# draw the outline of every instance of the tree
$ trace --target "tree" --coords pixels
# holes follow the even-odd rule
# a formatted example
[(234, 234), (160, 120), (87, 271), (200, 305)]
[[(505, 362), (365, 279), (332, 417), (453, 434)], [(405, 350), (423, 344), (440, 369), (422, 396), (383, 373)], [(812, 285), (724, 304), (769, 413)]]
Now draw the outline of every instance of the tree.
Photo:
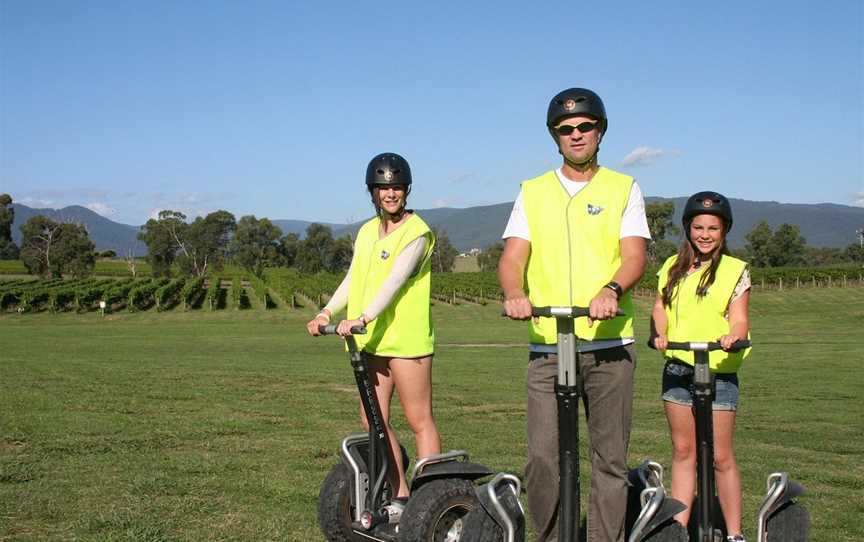
[(447, 234), (444, 230), (439, 231), (436, 227), (432, 229), (435, 236), (436, 241), (432, 255), (432, 272), (450, 272), (453, 268), (454, 262), (458, 252), (452, 245)]
[(138, 235), (138, 239), (145, 243), (148, 248), (147, 260), (151, 266), (151, 272), (154, 277), (171, 277), (171, 268), (176, 258), (177, 246), (177, 239), (184, 234), (184, 229), (189, 226), (185, 223), (186, 216), (182, 213), (170, 210), (164, 210), (159, 213), (158, 219), (149, 219)]
[(316, 223), (308, 225), (306, 232), (306, 236), (300, 244), (298, 248), (295, 265), (300, 271), (312, 274), (317, 273), (325, 269), (327, 264), (329, 254), (332, 250), (333, 239), (331, 230), (329, 227)]
[(10, 195), (6, 194), (0, 194), (0, 260), (14, 260), (19, 258), (19, 249), (12, 239), (12, 225), (14, 221), (14, 208), (11, 207), (12, 199)]
[(845, 256), (847, 260), (861, 264), (864, 264), (864, 247), (859, 243), (853, 243), (846, 247), (844, 251)]
[(800, 265), (804, 263), (804, 258), (806, 243), (805, 238), (801, 235), (799, 226), (785, 223), (780, 225), (774, 233), (768, 251), (770, 265), (775, 267), (795, 265)]
[(22, 238), (21, 258), (31, 274), (46, 275), (58, 278), (67, 273), (77, 277), (88, 276), (95, 264), (94, 246), (88, 236), (86, 229), (83, 225), (56, 222), (42, 215), (32, 217), (21, 226)]
[(745, 248), (748, 261), (755, 267), (776, 267), (792, 265), (799, 265), (805, 263), (806, 240), (800, 233), (799, 226), (784, 223), (779, 226), (773, 234), (770, 227), (764, 219), (758, 223), (746, 236), (747, 243)]
[(267, 218), (258, 219), (252, 214), (241, 218), (236, 227), (236, 233), (231, 243), (235, 261), (256, 276), (261, 277), (265, 266), (274, 264), (277, 260), (278, 254), (279, 241), (282, 234), (281, 230)]
[(235, 231), (237, 227), (234, 215), (224, 210), (220, 210), (208, 214), (205, 218), (198, 217), (183, 230), (183, 238), (176, 239), (178, 248), (177, 263), (182, 273), (199, 277), (204, 276), (210, 267), (221, 268), (231, 236)]
[(500, 241), (485, 248), (479, 255), (477, 259), (478, 265), (481, 271), (496, 271), (502, 252), (503, 254), (504, 244)]
[(772, 239), (772, 232), (770, 227), (767, 222), (763, 220), (758, 223), (745, 237), (746, 240), (745, 249), (749, 263), (754, 267), (766, 267), (770, 266), (770, 257), (769, 252)]
[(353, 241), (349, 235), (345, 235), (334, 240), (331, 244), (327, 252), (325, 264), (325, 269), (330, 272), (336, 273), (347, 270), (350, 265), (353, 254)]
[(278, 248), (280, 265), (288, 267), (293, 267), (297, 259), (297, 256), (301, 241), (296, 233), (291, 232), (285, 235), (281, 240)]
[(675, 244), (665, 239), (667, 233), (672, 234), (676, 234), (680, 233), (680, 229), (673, 223), (672, 219), (675, 207), (672, 201), (651, 203), (646, 205), (646, 215), (652, 239), (648, 245), (648, 257), (650, 261), (655, 263), (663, 261), (676, 252)]

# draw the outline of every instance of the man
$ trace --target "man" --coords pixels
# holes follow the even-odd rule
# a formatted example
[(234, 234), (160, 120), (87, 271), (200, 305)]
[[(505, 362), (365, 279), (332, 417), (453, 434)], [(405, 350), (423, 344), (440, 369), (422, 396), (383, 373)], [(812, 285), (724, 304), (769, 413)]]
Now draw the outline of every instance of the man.
[[(623, 541), (627, 494), (627, 452), (631, 422), (634, 363), (633, 303), (628, 291), (643, 275), (646, 259), (646, 240), (650, 238), (641, 190), (632, 178), (598, 165), (598, 149), (608, 125), (604, 104), (598, 95), (589, 89), (571, 88), (553, 97), (547, 112), (547, 127), (564, 159), (561, 168), (524, 182), (503, 236), (506, 242), (497, 273), (505, 296), (504, 309), (510, 318), (530, 319), (532, 306), (590, 306), (590, 319), (576, 319), (575, 324), (583, 383), (582, 396), (588, 424), (592, 470), (587, 532), (589, 541)], [(559, 493), (557, 408), (554, 389), (557, 372), (556, 321), (552, 318), (531, 319), (527, 385), (528, 459), (526, 467), (527, 490), (533, 526), (540, 542), (557, 539)], [(619, 307), (626, 314), (616, 318)]]

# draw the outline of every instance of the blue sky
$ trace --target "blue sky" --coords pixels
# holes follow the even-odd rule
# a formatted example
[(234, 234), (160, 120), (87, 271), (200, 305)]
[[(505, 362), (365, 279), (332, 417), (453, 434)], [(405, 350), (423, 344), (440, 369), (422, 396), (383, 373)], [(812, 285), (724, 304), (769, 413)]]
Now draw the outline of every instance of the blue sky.
[(559, 157), (544, 126), (547, 103), (556, 92), (575, 85), (593, 88), (605, 99), (610, 127), (601, 150), (602, 164), (635, 175), (647, 196), (681, 196), (711, 188), (732, 197), (800, 203), (828, 202), (864, 206), (864, 9), (860, 0), (601, 3), (449, 2), (214, 2), (0, 0), (0, 190), (33, 207), (87, 206), (116, 221), (139, 225), (163, 208), (180, 210), (191, 216), (218, 209), (276, 219), (316, 220), (339, 223), (359, 220), (372, 214), (362, 181), (369, 158), (382, 151), (401, 152), (411, 163), (415, 181), (410, 203), (414, 208), (475, 206), (514, 200), (520, 181), (559, 165)]

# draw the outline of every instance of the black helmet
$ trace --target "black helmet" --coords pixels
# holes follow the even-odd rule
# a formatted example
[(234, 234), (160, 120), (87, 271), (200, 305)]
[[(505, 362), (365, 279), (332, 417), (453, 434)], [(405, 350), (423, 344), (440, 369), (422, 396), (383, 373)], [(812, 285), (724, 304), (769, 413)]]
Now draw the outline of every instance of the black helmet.
[(593, 91), (583, 88), (570, 88), (559, 93), (552, 99), (549, 105), (547, 115), (547, 126), (551, 132), (552, 128), (564, 119), (579, 115), (586, 115), (596, 118), (600, 123), (600, 133), (605, 134), (608, 124), (605, 107), (600, 97)]
[(383, 153), (374, 157), (369, 163), (367, 167), (366, 178), (366, 184), (370, 191), (376, 186), (399, 185), (410, 187), (412, 182), (412, 178), (409, 164), (403, 157), (395, 153)]
[(682, 215), (682, 223), (684, 227), (686, 236), (689, 240), (689, 225), (695, 216), (703, 214), (711, 214), (721, 217), (725, 223), (727, 233), (732, 229), (733, 217), (730, 202), (726, 197), (721, 194), (711, 191), (701, 191), (689, 197), (684, 207)]

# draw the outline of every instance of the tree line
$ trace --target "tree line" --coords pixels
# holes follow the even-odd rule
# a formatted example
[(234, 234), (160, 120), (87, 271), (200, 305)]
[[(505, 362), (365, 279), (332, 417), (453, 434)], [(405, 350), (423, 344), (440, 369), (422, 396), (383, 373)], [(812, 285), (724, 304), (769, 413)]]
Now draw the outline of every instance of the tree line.
[[(260, 278), (266, 267), (293, 267), (304, 273), (343, 272), (348, 269), (353, 255), (353, 240), (350, 234), (335, 237), (330, 227), (316, 223), (310, 224), (303, 237), (291, 232), (285, 234), (269, 219), (246, 215), (237, 220), (229, 211), (219, 210), (189, 221), (184, 213), (172, 210), (163, 210), (141, 228), (137, 238), (147, 246), (148, 252), (146, 258), (154, 277), (169, 277), (176, 273), (186, 276), (203, 277), (210, 271), (222, 269), (227, 262), (237, 265)], [(97, 252), (84, 225), (56, 221), (41, 215), (34, 216), (21, 226), (22, 244), (20, 250), (12, 240), (11, 229), (14, 218), (12, 199), (8, 194), (0, 194), (0, 259), (21, 259), (30, 274), (57, 277), (67, 275), (82, 277), (91, 274), (97, 257), (116, 257), (114, 250)], [(432, 258), (434, 271), (448, 271), (452, 269), (457, 252), (450, 242), (446, 232), (436, 230), (437, 242)], [(131, 253), (124, 256), (132, 275), (136, 274), (136, 260)]]

